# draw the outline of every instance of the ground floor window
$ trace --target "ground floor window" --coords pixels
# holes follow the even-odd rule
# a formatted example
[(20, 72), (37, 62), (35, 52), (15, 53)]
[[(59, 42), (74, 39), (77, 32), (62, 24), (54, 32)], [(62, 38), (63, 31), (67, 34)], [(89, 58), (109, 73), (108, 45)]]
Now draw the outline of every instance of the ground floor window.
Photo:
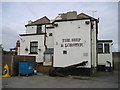
[(36, 41), (32, 42), (30, 42), (30, 54), (38, 54), (38, 42)]
[(99, 43), (98, 46), (98, 53), (110, 53), (110, 47), (109, 43)]

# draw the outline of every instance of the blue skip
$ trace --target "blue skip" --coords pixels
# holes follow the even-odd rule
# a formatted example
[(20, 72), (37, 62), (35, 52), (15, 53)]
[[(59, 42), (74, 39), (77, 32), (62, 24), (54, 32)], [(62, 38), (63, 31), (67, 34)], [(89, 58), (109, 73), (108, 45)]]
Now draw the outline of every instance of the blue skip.
[(33, 63), (31, 62), (19, 62), (18, 69), (18, 74), (21, 75), (27, 75), (28, 77), (29, 74), (33, 74)]

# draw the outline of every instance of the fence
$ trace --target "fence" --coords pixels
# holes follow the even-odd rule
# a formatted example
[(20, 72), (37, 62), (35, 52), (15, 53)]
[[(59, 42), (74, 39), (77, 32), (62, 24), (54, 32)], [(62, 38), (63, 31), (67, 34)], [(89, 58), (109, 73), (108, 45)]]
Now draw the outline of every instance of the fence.
[[(14, 76), (18, 74), (18, 62), (24, 61), (29, 62), (35, 62), (36, 59), (35, 56), (23, 56), (19, 55), (21, 56), (13, 55), (2, 55), (2, 72), (4, 67), (6, 64), (9, 66), (10, 71), (10, 75)], [(120, 64), (119, 66), (120, 62), (119, 60), (120, 58), (120, 52), (113, 52), (113, 66), (114, 70), (120, 70)], [(53, 67), (44, 66), (40, 64), (37, 64), (36, 69), (38, 72), (47, 72)]]
[(36, 68), (37, 72), (46, 73), (50, 72), (48, 71), (53, 67), (51, 66), (43, 66), (43, 62), (42, 64), (37, 64)]
[(119, 61), (120, 57), (120, 52), (113, 52), (113, 66), (114, 70), (120, 70), (120, 59)]
[(7, 64), (10, 70), (10, 75), (14, 76), (18, 74), (18, 63), (22, 61), (29, 62), (35, 62), (36, 59), (35, 56), (23, 56), (9, 55), (2, 55), (2, 72), (4, 67), (6, 64)]

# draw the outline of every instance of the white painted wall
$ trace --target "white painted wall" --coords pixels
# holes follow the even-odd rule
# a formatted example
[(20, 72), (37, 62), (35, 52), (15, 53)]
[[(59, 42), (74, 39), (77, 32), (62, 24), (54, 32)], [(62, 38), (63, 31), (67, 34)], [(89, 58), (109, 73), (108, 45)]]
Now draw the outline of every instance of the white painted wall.
[[(47, 37), (46, 38), (46, 42), (47, 48), (54, 48), (54, 28), (49, 28), (51, 29), (46, 29)], [(52, 33), (52, 36), (49, 36), (49, 33)]]
[[(22, 40), (19, 42), (21, 42), (20, 47), (20, 55), (25, 55), (36, 56), (36, 62), (43, 62), (43, 60), (44, 54), (43, 54), (45, 50), (44, 45), (44, 35), (32, 35), (30, 36), (21, 36)], [(38, 41), (38, 49), (41, 49), (41, 51), (38, 50), (38, 54), (29, 54), (30, 52), (30, 42), (32, 41)], [(28, 49), (28, 51), (25, 51), (26, 46)]]
[(37, 26), (27, 26), (26, 29), (26, 34), (35, 34), (37, 29)]
[(112, 55), (110, 54), (98, 54), (98, 65), (104, 65), (109, 66), (109, 64), (105, 61), (110, 61), (112, 64)]
[(42, 33), (45, 33), (45, 25), (42, 25)]
[(110, 61), (113, 67), (112, 54), (112, 43), (109, 43), (110, 47), (110, 53), (102, 53), (98, 54), (98, 65), (105, 65), (109, 67), (109, 64), (105, 61)]
[[(37, 32), (37, 25), (32, 25), (34, 26), (27, 26), (26, 29), (26, 34), (36, 34)], [(45, 33), (45, 25), (42, 25), (42, 32)]]
[[(87, 67), (90, 68), (91, 66), (91, 48), (90, 31), (91, 31), (90, 28), (90, 24), (88, 25), (85, 24), (85, 21), (89, 21), (90, 22), (89, 18), (88, 20), (79, 20), (75, 21), (59, 22), (55, 22), (58, 23), (58, 27), (55, 28), (54, 33), (54, 61), (53, 66), (56, 67), (63, 67), (75, 64), (81, 63), (83, 61), (88, 61), (87, 65), (83, 67)], [(61, 47), (61, 44), (65, 44), (67, 42), (62, 42), (62, 39), (66, 39), (69, 38), (81, 38), (81, 41), (77, 43), (83, 43), (83, 47)], [(67, 50), (67, 54), (63, 54), (63, 50)], [(72, 43), (74, 42), (69, 42)]]

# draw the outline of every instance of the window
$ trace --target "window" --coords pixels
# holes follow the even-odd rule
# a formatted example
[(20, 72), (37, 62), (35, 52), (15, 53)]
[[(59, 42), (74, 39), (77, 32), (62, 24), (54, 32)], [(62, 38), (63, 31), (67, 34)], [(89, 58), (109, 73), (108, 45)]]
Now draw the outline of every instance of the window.
[(104, 44), (104, 53), (110, 53), (109, 48), (109, 44)]
[(30, 54), (37, 54), (38, 52), (38, 42), (30, 42)]
[(42, 25), (37, 25), (37, 34), (38, 34), (42, 33)]
[(98, 53), (103, 53), (103, 44), (98, 44)]
[(64, 49), (63, 54), (67, 54), (67, 51), (65, 50)]
[(49, 33), (49, 36), (52, 36), (52, 33)]
[(85, 21), (85, 22), (88, 26), (89, 22), (89, 21)]

